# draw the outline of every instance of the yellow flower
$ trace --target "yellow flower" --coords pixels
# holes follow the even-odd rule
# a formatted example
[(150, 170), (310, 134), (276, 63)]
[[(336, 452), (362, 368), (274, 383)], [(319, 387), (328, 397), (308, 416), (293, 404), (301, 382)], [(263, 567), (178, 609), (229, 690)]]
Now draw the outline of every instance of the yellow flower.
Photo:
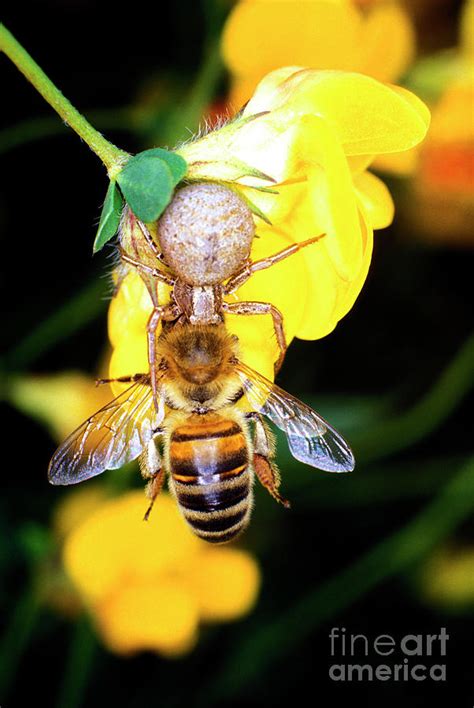
[(89, 516), (97, 510), (107, 499), (109, 495), (104, 486), (93, 482), (75, 489), (64, 495), (54, 512), (52, 520), (52, 529), (55, 536), (58, 540), (63, 540), (79, 525)]
[(336, 69), (362, 72), (382, 81), (393, 81), (400, 77), (412, 61), (415, 51), (415, 36), (411, 20), (401, 3), (395, 1), (305, 0), (240, 0), (228, 17), (223, 34), (222, 49), (224, 59), (231, 73), (230, 103), (237, 109), (250, 98), (256, 85), (265, 74), (286, 64), (298, 64), (319, 69)]
[(60, 496), (61, 500), (54, 511), (51, 525), (50, 544), (49, 550), (39, 560), (36, 570), (36, 586), (41, 602), (54, 610), (59, 614), (71, 619), (77, 618), (83, 610), (83, 604), (80, 596), (66, 574), (60, 560), (60, 550), (68, 534), (84, 521), (88, 515), (93, 514), (110, 495), (105, 486), (93, 482)]
[(104, 643), (114, 652), (127, 654), (149, 649), (167, 656), (180, 655), (192, 649), (197, 640), (200, 622), (234, 621), (249, 612), (256, 600), (260, 582), (259, 569), (254, 559), (245, 551), (231, 547), (211, 547), (192, 533), (182, 518), (173, 499), (165, 494), (158, 498), (149, 522), (142, 521), (147, 502), (141, 491), (132, 491), (112, 500), (104, 501), (94, 514), (90, 515), (66, 537), (63, 558), (67, 573), (89, 609)]
[[(433, 120), (426, 143), (421, 147), (419, 165), (414, 181), (414, 199), (412, 207), (412, 217), (419, 233), (429, 240), (473, 245), (474, 241), (472, 225), (474, 218), (474, 53), (473, 49), (474, 1), (470, 0), (464, 8), (460, 30), (461, 44), (456, 52), (442, 55), (438, 60), (439, 64), (438, 71), (444, 66), (444, 76), (450, 76), (433, 108)], [(426, 72), (432, 64), (428, 64)]]
[(61, 441), (85, 420), (90, 415), (110, 401), (111, 397), (111, 391), (108, 385), (96, 387), (92, 378), (78, 372), (64, 372), (51, 375), (31, 375), (14, 378), (9, 382), (7, 389), (8, 400), (20, 410), (45, 424), (55, 439)]
[[(355, 73), (287, 67), (273, 72), (263, 79), (241, 116), (229, 124), (182, 146), (178, 151), (188, 162), (187, 180), (220, 182), (229, 185), (264, 214), (269, 223), (256, 216), (257, 236), (254, 240), (251, 255), (254, 260), (268, 256), (290, 245), (324, 233), (320, 241), (267, 270), (255, 274), (237, 293), (234, 299), (272, 302), (284, 315), (287, 344), (296, 336), (305, 339), (316, 339), (327, 335), (351, 308), (365, 281), (371, 258), (374, 229), (386, 227), (393, 218), (393, 203), (385, 184), (366, 170), (375, 155), (409, 149), (422, 140), (428, 127), (429, 113), (423, 103), (407, 90), (384, 85), (369, 77)], [(145, 324), (150, 312), (150, 300), (138, 274), (129, 273), (109, 309), (109, 332), (113, 350), (110, 372), (111, 377), (147, 370)], [(244, 362), (269, 378), (273, 378), (273, 365), (278, 353), (270, 316), (246, 317), (233, 315), (225, 317), (228, 329), (239, 337)], [(162, 303), (167, 297), (166, 288), (161, 288)]]
[(474, 607), (474, 548), (469, 546), (463, 547), (451, 547), (447, 546), (439, 549), (425, 565), (421, 577), (420, 589), (424, 598), (432, 604), (449, 608), (459, 608)]

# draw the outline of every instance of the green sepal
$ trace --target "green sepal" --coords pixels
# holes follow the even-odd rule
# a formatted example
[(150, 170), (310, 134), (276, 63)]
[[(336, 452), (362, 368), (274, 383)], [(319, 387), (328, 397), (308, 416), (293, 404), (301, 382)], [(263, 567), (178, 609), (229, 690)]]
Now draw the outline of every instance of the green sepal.
[(246, 185), (244, 186), (248, 189), (252, 189), (260, 192), (265, 193), (276, 195), (280, 194), (279, 190), (269, 187), (258, 186), (252, 185)]
[(109, 185), (103, 206), (97, 233), (93, 246), (93, 252), (94, 254), (101, 250), (105, 244), (115, 236), (119, 225), (123, 205), (123, 201), (115, 182), (112, 180)]
[(255, 204), (246, 196), (240, 195), (244, 200), (252, 213), (257, 216), (270, 226), (272, 226), (272, 222), (270, 220), (262, 210)]
[(158, 148), (142, 152), (131, 158), (126, 164), (118, 175), (117, 180), (125, 199), (136, 217), (147, 223), (155, 221), (162, 213), (171, 200), (175, 188), (178, 183), (185, 175), (187, 167), (186, 161), (178, 155)]
[(248, 197), (246, 193), (242, 193), (237, 186), (228, 182), (222, 181), (217, 183), (225, 186), (234, 192), (238, 197), (244, 201), (252, 213), (257, 216), (270, 226), (272, 226), (272, 223), (266, 214)]
[(241, 174), (236, 177), (237, 180), (243, 177), (252, 177), (256, 178), (261, 179), (268, 182), (276, 183), (276, 180), (272, 177), (263, 172), (256, 168), (240, 160), (233, 158), (232, 163), (235, 168), (241, 170)]

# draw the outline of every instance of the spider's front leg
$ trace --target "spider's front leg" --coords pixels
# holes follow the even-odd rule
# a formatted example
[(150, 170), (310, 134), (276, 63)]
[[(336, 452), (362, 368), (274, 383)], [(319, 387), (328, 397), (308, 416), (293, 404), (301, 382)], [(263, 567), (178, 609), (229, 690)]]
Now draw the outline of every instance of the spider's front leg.
[(271, 314), (275, 333), (280, 352), (279, 356), (274, 365), (275, 374), (277, 374), (283, 362), (287, 348), (283, 325), (283, 317), (280, 311), (272, 303), (258, 302), (241, 301), (234, 303), (222, 303), (222, 311), (234, 314), (249, 315), (258, 315)]
[(180, 308), (174, 301), (166, 305), (160, 305), (158, 297), (158, 282), (162, 282), (173, 289), (177, 279), (165, 273), (158, 268), (151, 267), (130, 256), (122, 249), (120, 249), (120, 255), (123, 261), (132, 266), (138, 270), (148, 290), (153, 306), (152, 311), (148, 320), (146, 329), (147, 333), (147, 346), (149, 367), (152, 391), (154, 404), (157, 411), (159, 410), (158, 393), (158, 380), (156, 364), (156, 337), (158, 328), (161, 321), (171, 321), (175, 320), (182, 314)]
[(167, 305), (158, 305), (154, 306), (147, 323), (147, 336), (148, 358), (151, 384), (153, 396), (153, 400), (156, 411), (159, 411), (159, 398), (158, 383), (159, 379), (156, 358), (156, 340), (158, 327), (161, 321), (174, 321), (180, 316), (181, 312), (180, 308), (174, 303)]

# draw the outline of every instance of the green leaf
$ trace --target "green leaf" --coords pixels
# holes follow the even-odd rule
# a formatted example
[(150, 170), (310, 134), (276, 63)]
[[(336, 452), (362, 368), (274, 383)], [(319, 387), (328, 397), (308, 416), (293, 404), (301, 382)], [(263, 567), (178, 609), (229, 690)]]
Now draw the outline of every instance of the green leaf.
[(164, 161), (170, 170), (175, 186), (184, 178), (187, 170), (187, 163), (185, 159), (176, 153), (162, 148), (154, 148), (142, 152), (137, 155), (136, 158), (140, 158), (150, 156), (158, 157)]
[(171, 200), (174, 189), (187, 173), (187, 162), (179, 154), (160, 148), (154, 148), (140, 153), (130, 159), (119, 174), (117, 179), (127, 203), (138, 218), (145, 222), (155, 221), (162, 213)]
[(93, 247), (93, 253), (100, 251), (107, 242), (113, 238), (117, 231), (119, 225), (123, 202), (115, 181), (111, 181), (108, 188), (101, 214), (99, 226)]
[(156, 220), (162, 213), (171, 200), (174, 188), (176, 184), (171, 170), (162, 158), (146, 152), (135, 156), (128, 162), (119, 174), (117, 178), (125, 199), (135, 215), (144, 222), (151, 222)]

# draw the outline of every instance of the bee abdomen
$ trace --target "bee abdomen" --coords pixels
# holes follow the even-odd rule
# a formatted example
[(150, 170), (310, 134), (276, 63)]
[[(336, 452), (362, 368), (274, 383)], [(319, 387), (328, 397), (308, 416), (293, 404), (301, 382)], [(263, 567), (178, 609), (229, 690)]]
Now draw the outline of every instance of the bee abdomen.
[(215, 421), (182, 426), (173, 431), (170, 441), (170, 466), (177, 500), (185, 518), (197, 535), (209, 542), (222, 543), (229, 541), (240, 533), (248, 523), (251, 506), (251, 491), (246, 440), (240, 426), (233, 421), (220, 419)]
[(187, 486), (175, 483), (175, 488), (177, 499), (186, 520), (197, 535), (207, 541), (214, 543), (223, 543), (231, 540), (241, 533), (247, 525), (250, 517), (251, 505), (251, 490), (248, 470), (244, 470), (236, 480), (205, 485), (196, 484), (191, 491)]

